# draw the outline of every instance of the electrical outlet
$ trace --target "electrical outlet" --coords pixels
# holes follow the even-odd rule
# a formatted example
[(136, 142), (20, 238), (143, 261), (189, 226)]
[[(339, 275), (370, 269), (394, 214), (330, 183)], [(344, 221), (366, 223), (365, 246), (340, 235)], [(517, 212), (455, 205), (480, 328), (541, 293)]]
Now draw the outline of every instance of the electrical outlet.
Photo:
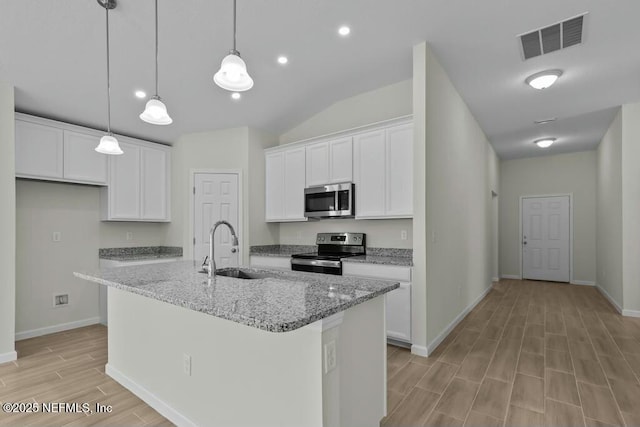
[(324, 352), (325, 370), (325, 374), (331, 371), (336, 368), (337, 363), (336, 346), (335, 340), (333, 340), (324, 345)]
[(53, 297), (53, 306), (54, 308), (58, 308), (63, 306), (67, 306), (69, 303), (69, 295), (67, 294), (54, 294)]
[(126, 232), (126, 240), (129, 241), (133, 240), (133, 232)]
[(55, 242), (60, 242), (61, 240), (61, 232), (57, 231), (56, 231), (52, 233), (52, 241)]
[(183, 371), (185, 375), (190, 376), (191, 376), (191, 365), (192, 363), (191, 356), (185, 353), (184, 355), (183, 353)]
[(401, 238), (401, 240), (407, 240), (408, 235), (407, 234), (407, 230), (401, 230), (400, 236)]

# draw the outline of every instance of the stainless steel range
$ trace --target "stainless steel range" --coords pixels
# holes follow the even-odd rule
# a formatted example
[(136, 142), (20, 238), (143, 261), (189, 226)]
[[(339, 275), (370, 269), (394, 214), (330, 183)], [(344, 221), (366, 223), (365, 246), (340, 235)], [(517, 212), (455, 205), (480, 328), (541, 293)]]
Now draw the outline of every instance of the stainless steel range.
[(327, 274), (342, 275), (342, 258), (366, 254), (366, 234), (362, 233), (318, 233), (316, 240), (318, 247), (318, 252), (299, 254), (293, 254), (291, 261), (292, 270), (299, 271), (314, 272)]

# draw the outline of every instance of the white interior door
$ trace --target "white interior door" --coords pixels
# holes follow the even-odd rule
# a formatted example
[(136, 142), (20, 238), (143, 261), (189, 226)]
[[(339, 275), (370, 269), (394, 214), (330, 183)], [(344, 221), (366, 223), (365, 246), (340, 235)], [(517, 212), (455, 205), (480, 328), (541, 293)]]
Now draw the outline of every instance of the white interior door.
[[(194, 178), (195, 193), (194, 198), (194, 256), (196, 260), (201, 262), (209, 252), (209, 233), (212, 226), (219, 220), (226, 220), (233, 226), (240, 240), (239, 230), (238, 187), (238, 174), (232, 173), (195, 173)], [(226, 226), (222, 225), (215, 232), (215, 256), (216, 268), (235, 266), (239, 265), (239, 250), (233, 247), (230, 230)]]
[(522, 243), (523, 279), (569, 282), (570, 278), (570, 205), (569, 196), (558, 196), (554, 197), (539, 197), (523, 198), (522, 205)]

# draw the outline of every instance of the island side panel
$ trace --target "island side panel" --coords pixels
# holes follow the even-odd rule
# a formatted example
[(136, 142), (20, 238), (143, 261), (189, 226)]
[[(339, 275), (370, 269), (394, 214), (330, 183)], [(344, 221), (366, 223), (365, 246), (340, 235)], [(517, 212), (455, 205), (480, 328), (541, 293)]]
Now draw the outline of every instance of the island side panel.
[[(343, 321), (339, 328), (338, 344), (339, 346), (338, 357), (340, 384), (340, 427), (351, 427), (378, 426), (381, 420), (386, 414), (386, 339), (384, 295), (353, 307), (345, 311)], [(326, 331), (322, 341), (331, 340)]]
[[(322, 365), (322, 334), (306, 327), (288, 333), (271, 333), (113, 288), (108, 289), (109, 306), (109, 360), (106, 372), (174, 422), (180, 425), (224, 426), (228, 427), (253, 425), (268, 426), (323, 426)], [(184, 374), (183, 354), (191, 355), (191, 376)]]

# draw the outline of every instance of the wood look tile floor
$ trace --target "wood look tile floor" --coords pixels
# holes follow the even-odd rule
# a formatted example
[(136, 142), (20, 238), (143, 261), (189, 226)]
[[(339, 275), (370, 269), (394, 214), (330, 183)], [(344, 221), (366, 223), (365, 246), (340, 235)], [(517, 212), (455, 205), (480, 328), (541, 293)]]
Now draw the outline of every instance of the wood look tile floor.
[(108, 414), (60, 413), (41, 413), (21, 414), (7, 413), (0, 409), (0, 426), (164, 426), (174, 426), (172, 424), (134, 395), (104, 374), (104, 367), (107, 361), (107, 328), (100, 325), (86, 327), (16, 342), (18, 361), (0, 364), (0, 404), (21, 402), (28, 403), (89, 403), (92, 408), (98, 403), (113, 406), (112, 412)]
[(595, 287), (528, 281), (504, 280), (494, 285), (491, 291), (451, 333), (429, 358), (414, 356), (406, 349), (388, 346), (388, 415), (381, 423), (382, 427), (456, 426), (640, 426), (640, 319), (620, 316)]

